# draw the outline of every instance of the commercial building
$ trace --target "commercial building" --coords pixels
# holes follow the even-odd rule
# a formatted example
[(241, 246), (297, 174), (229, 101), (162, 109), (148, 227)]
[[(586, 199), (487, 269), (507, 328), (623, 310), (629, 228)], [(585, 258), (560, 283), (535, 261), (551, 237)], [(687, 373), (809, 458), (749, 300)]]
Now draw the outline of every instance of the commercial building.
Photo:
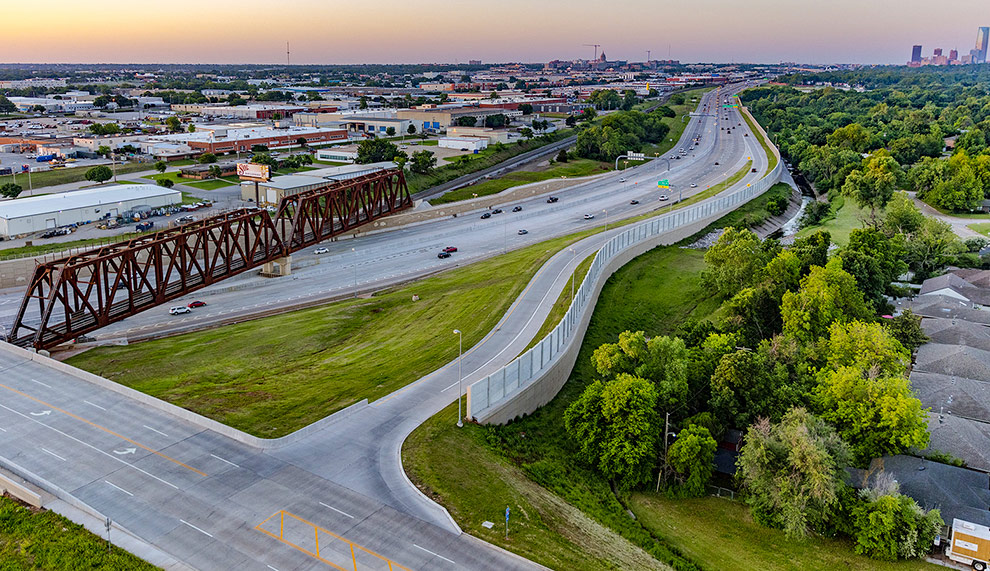
[(170, 108), (174, 111), (199, 114), (204, 117), (224, 117), (251, 120), (271, 120), (277, 118), (290, 118), (296, 113), (307, 111), (308, 107), (300, 106), (276, 105), (251, 105), (231, 106), (211, 104), (173, 104)]
[(300, 113), (293, 116), (293, 124), (299, 126), (319, 127), (343, 129), (352, 134), (374, 135), (380, 137), (388, 136), (389, 127), (394, 129), (394, 135), (401, 135), (406, 134), (411, 121), (407, 119), (396, 118), (394, 112), (382, 112), (378, 111), (370, 113)]
[(912, 55), (910, 61), (914, 63), (920, 63), (922, 57), (921, 52), (922, 54), (922, 45), (914, 45), (912, 48)]
[(318, 149), (316, 153), (316, 159), (321, 161), (340, 162), (352, 163), (356, 161), (358, 154), (356, 150), (350, 150), (342, 148), (339, 146), (332, 146), (327, 148)]
[(187, 145), (193, 152), (219, 154), (224, 153), (249, 152), (254, 145), (262, 145), (272, 149), (284, 148), (298, 145), (299, 139), (304, 139), (308, 145), (316, 145), (348, 141), (348, 134), (345, 130), (304, 127), (276, 128), (248, 128), (240, 129), (201, 127), (193, 133), (149, 136), (148, 141), (153, 141)]
[(486, 138), (490, 144), (502, 143), (506, 144), (511, 141), (510, 131), (483, 127), (451, 127), (447, 129), (447, 135), (451, 137), (479, 137)]
[(973, 63), (986, 63), (987, 59), (988, 45), (988, 41), (990, 41), (990, 27), (978, 27), (978, 34), (975, 48), (977, 59)]
[(251, 182), (241, 182), (241, 199), (247, 201), (256, 202), (260, 205), (267, 206), (277, 205), (284, 196), (288, 196), (326, 186), (332, 182), (354, 178), (379, 171), (396, 167), (395, 163), (389, 162), (376, 163), (359, 165), (348, 165), (308, 171), (290, 175), (275, 176), (270, 181), (257, 183)]
[(0, 236), (10, 238), (58, 227), (115, 217), (124, 212), (142, 206), (154, 208), (181, 203), (182, 197), (180, 192), (153, 185), (131, 184), (9, 200), (0, 202)]
[(483, 123), (485, 117), (502, 114), (509, 116), (521, 116), (521, 112), (495, 108), (468, 107), (452, 108), (443, 108), (426, 106), (412, 109), (402, 109), (397, 111), (396, 116), (400, 119), (410, 120), (419, 132), (439, 132), (453, 126), (460, 117), (473, 117), (479, 122)]
[(449, 136), (441, 136), (438, 141), (438, 146), (442, 148), (458, 149), (464, 151), (479, 151), (488, 147), (489, 141), (487, 137), (459, 136)]

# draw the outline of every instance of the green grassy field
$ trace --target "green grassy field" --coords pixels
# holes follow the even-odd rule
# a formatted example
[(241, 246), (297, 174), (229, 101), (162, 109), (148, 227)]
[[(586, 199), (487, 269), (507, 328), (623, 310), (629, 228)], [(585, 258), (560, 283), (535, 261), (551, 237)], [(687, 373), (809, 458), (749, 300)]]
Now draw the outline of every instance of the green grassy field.
[[(856, 228), (863, 228), (865, 219), (870, 215), (852, 201), (842, 196), (837, 196), (832, 202), (832, 214), (819, 225), (803, 228), (798, 232), (797, 237), (804, 237), (820, 230), (827, 230), (831, 235), (832, 241), (841, 247), (847, 245), (850, 232)], [(882, 217), (882, 212), (877, 214)]]
[(537, 334), (520, 354), (524, 353), (538, 343), (556, 327), (563, 318), (571, 304), (573, 299), (572, 294), (572, 287), (575, 292), (581, 284), (588, 272), (597, 252), (595, 252), (586, 258), (580, 263), (571, 277), (569, 285), (565, 287), (558, 297)]
[[(78, 166), (70, 168), (55, 169), (48, 171), (31, 173), (31, 185), (36, 189), (57, 185), (85, 181), (85, 174), (89, 167)], [(116, 172), (118, 176), (153, 169), (153, 165), (138, 163), (116, 164)], [(0, 176), (0, 185), (10, 182), (15, 182), (23, 188), (29, 189), (27, 173), (14, 176), (8, 175)], [(25, 160), (27, 165), (30, 161)]]
[(143, 233), (129, 233), (120, 235), (108, 236), (104, 238), (83, 239), (64, 242), (40, 244), (12, 248), (0, 249), (0, 260), (42, 255), (50, 253), (61, 252), (69, 249), (104, 244), (109, 244), (130, 239), (145, 234)]
[(448, 192), (440, 197), (430, 200), (430, 204), (444, 204), (473, 198), (476, 193), (479, 197), (495, 194), (516, 186), (562, 177), (581, 177), (610, 171), (611, 167), (606, 163), (585, 159), (577, 159), (564, 163), (559, 163), (555, 166), (545, 171), (519, 171), (509, 173), (499, 178), (487, 181)]
[(665, 538), (691, 559), (706, 569), (740, 569), (768, 571), (802, 570), (809, 569), (824, 571), (893, 571), (936, 570), (937, 566), (921, 561), (882, 562), (854, 553), (852, 542), (818, 537), (801, 540), (787, 539), (782, 531), (763, 527), (753, 521), (748, 509), (743, 503), (723, 498), (711, 497), (675, 501), (653, 493), (633, 493), (629, 500), (629, 505), (639, 521), (654, 534)]
[(105, 540), (89, 532), (82, 527), (53, 512), (32, 510), (6, 497), (0, 497), (0, 569), (11, 571), (33, 569), (51, 571), (76, 571), (82, 569), (135, 570), (152, 570), (158, 568), (115, 546), (108, 550)]
[(967, 227), (974, 231), (984, 235), (990, 238), (990, 223), (976, 223), (967, 225)]
[[(281, 437), (362, 399), (377, 399), (415, 380), (456, 357), (457, 343), (450, 333), (455, 327), (464, 331), (464, 348), (473, 346), (491, 330), (538, 269), (552, 255), (575, 240), (601, 230), (597, 229), (551, 240), (364, 299), (349, 300), (229, 326), (121, 347), (95, 348), (72, 358), (67, 362), (261, 437)], [(420, 301), (411, 302), (412, 295), (420, 295)]]
[(195, 182), (184, 182), (181, 184), (185, 184), (191, 187), (203, 190), (215, 190), (239, 184), (240, 181), (236, 182), (229, 180), (232, 177), (225, 177), (227, 178), (211, 179)]

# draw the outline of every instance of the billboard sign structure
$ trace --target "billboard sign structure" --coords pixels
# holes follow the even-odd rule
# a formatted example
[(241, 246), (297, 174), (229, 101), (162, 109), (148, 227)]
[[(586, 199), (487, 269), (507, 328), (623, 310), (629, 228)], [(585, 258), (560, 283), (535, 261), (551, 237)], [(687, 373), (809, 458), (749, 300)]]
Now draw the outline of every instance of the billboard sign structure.
[(243, 181), (266, 182), (270, 180), (270, 166), (251, 163), (237, 163), (237, 176)]
[(630, 160), (644, 159), (645, 157), (645, 153), (628, 152), (627, 155)]

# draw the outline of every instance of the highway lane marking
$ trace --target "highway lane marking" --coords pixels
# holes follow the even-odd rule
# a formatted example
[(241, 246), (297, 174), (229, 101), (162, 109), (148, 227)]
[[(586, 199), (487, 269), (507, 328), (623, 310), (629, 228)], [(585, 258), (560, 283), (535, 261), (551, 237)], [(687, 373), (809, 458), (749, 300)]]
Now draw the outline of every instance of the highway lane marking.
[(133, 497), (133, 494), (130, 492), (112, 483), (107, 480), (104, 480), (105, 483), (118, 490), (128, 495), (129, 496)]
[(29, 379), (30, 381), (40, 385), (46, 387), (50, 389), (52, 388), (51, 386), (45, 383), (32, 378), (33, 379)]
[(273, 571), (279, 571), (278, 569), (270, 565), (267, 565), (267, 567)]
[(2, 428), (0, 428), (0, 432), (2, 432), (6, 433), (7, 431), (6, 429)]
[(210, 456), (216, 459), (228, 464), (237, 468), (240, 468), (240, 466), (216, 455), (211, 453)]
[(53, 452), (50, 451), (43, 447), (39, 448), (44, 452), (62, 461), (67, 461), (66, 459)]
[(196, 526), (185, 521), (181, 519), (179, 521), (184, 524), (197, 531), (212, 538), (214, 537), (213, 535)]
[(354, 518), (354, 516), (340, 510), (321, 501), (319, 504), (325, 507), (341, 514), (349, 518)]
[(179, 489), (178, 487), (132, 464), (114, 456), (92, 445), (49, 425), (32, 418), (31, 417), (4, 405), (0, 403), (0, 407), (49, 429), (76, 442), (92, 449), (99, 453), (124, 464), (138, 471), (175, 489)]
[(170, 436), (166, 434), (147, 425), (141, 425), (145, 428), (161, 435), (165, 437), (169, 437)]
[(91, 402), (87, 400), (83, 400), (84, 403), (104, 411), (108, 410), (107, 409), (101, 406)]
[(444, 560), (452, 564), (456, 565), (457, 564), (453, 561), (434, 552), (420, 546), (414, 543), (413, 546), (432, 555)]
[(137, 442), (118, 433), (58, 407), (0, 383), (0, 388), (3, 388), (43, 405), (50, 407), (55, 410), (82, 422), (126, 441), (147, 451), (187, 469), (203, 477), (207, 477), (207, 474), (153, 449)]
[(445, 392), (450, 389), (459, 384), (460, 384), (461, 381), (460, 380), (457, 382), (455, 382), (446, 388), (441, 390), (440, 393)]

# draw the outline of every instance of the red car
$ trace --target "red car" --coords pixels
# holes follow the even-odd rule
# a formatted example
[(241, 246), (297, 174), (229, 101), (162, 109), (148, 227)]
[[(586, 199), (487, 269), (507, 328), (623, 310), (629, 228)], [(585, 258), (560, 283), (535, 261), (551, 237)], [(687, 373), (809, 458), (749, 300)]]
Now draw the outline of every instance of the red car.
[(449, 246), (445, 248), (444, 247), (443, 252), (451, 253), (456, 252), (458, 251), (457, 247)]
[(194, 308), (203, 307), (207, 305), (205, 302), (201, 301), (194, 301), (188, 304), (189, 309), (190, 308)]

